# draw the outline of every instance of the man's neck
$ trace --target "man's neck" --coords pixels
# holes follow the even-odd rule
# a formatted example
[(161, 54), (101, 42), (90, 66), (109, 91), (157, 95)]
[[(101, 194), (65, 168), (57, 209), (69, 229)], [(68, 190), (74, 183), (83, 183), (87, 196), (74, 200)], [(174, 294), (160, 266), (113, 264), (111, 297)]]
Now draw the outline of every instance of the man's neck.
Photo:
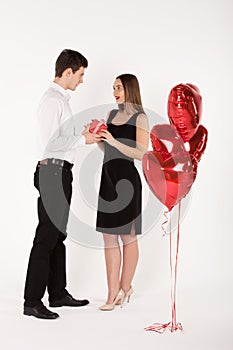
[(67, 86), (63, 80), (64, 79), (58, 78), (60, 77), (55, 77), (54, 81), (53, 82), (59, 85), (66, 90), (67, 90)]

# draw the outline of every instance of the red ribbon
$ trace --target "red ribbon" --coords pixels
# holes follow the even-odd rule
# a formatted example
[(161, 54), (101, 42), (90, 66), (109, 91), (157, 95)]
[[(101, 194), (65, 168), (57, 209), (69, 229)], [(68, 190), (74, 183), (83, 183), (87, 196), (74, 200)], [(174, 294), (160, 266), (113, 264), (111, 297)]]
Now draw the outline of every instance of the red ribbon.
[(182, 331), (183, 329), (181, 324), (179, 323), (175, 324), (177, 325), (172, 325), (172, 322), (170, 322), (166, 324), (159, 323), (155, 323), (152, 325), (145, 328), (146, 331), (154, 331), (161, 334), (165, 332), (166, 329), (168, 329), (172, 332), (179, 330)]
[[(161, 334), (165, 332), (166, 328), (172, 332), (177, 331), (182, 331), (183, 329), (181, 323), (177, 323), (176, 318), (176, 293), (177, 275), (178, 255), (179, 249), (179, 245), (180, 223), (180, 214), (181, 202), (179, 202), (178, 213), (178, 219), (177, 238), (176, 251), (175, 264), (175, 268), (173, 273), (172, 251), (172, 234), (171, 215), (170, 218), (170, 259), (171, 281), (171, 299), (172, 317), (172, 321), (168, 323), (163, 324), (161, 323), (155, 323), (145, 328), (146, 331), (153, 331), (157, 332)], [(164, 214), (167, 220), (162, 224), (162, 228), (165, 233), (167, 232), (163, 229), (163, 225), (168, 221), (167, 215), (166, 217), (167, 212), (164, 213)]]
[(166, 235), (166, 228), (165, 230), (164, 225), (166, 225), (168, 221), (168, 217), (169, 211), (164, 211), (163, 216), (164, 214), (165, 220), (162, 224), (161, 226), (163, 231), (164, 231), (163, 237), (164, 236)]

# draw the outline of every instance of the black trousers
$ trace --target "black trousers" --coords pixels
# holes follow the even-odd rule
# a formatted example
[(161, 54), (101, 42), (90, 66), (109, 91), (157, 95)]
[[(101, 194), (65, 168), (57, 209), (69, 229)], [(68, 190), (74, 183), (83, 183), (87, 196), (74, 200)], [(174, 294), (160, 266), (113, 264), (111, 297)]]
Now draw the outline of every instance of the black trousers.
[(24, 305), (33, 307), (42, 304), (42, 300), (47, 286), (50, 301), (55, 301), (63, 297), (68, 293), (66, 290), (66, 257), (64, 241), (66, 238), (66, 230), (72, 193), (72, 182), (73, 178), (71, 169), (66, 168), (58, 165), (47, 165), (37, 164), (36, 170), (34, 174), (34, 185), (39, 192), (38, 205), (38, 216), (39, 220), (29, 260), (24, 295), (25, 300)]

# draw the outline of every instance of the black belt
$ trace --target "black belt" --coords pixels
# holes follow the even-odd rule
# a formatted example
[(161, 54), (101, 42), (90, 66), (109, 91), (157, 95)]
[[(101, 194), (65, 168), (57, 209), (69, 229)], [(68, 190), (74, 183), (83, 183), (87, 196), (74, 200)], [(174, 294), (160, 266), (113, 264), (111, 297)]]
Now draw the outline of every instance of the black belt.
[(44, 160), (43, 159), (43, 163), (38, 162), (38, 165), (53, 165), (63, 167), (69, 170), (71, 170), (73, 166), (73, 164), (68, 162), (69, 161), (53, 158), (48, 158)]

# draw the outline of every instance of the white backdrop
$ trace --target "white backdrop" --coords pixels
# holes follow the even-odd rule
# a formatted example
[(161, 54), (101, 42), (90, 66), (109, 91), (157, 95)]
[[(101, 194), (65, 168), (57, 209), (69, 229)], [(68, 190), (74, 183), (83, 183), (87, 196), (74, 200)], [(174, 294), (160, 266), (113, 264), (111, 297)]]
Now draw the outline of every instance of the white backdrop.
[[(169, 349), (175, 345), (182, 349), (233, 349), (232, 297), (232, 230), (231, 226), (232, 192), (231, 176), (232, 166), (232, 133), (233, 119), (231, 113), (233, 66), (232, 23), (233, 4), (231, 0), (195, 0), (162, 0), (132, 0), (112, 2), (105, 0), (91, 1), (69, 0), (65, 1), (55, 0), (34, 2), (27, 0), (7, 0), (0, 3), (1, 69), (1, 183), (1, 291), (1, 345), (6, 349), (31, 349), (32, 343), (40, 349), (61, 349), (66, 346), (90, 349), (94, 346), (104, 349), (132, 349), (152, 348)], [(116, 75), (126, 72), (136, 74), (139, 79), (144, 105), (166, 118), (167, 97), (171, 88), (178, 83), (192, 83), (198, 86), (203, 98), (203, 124), (210, 133), (206, 151), (199, 166), (197, 180), (193, 186), (191, 203), (181, 227), (181, 238), (178, 287), (178, 319), (186, 330), (182, 335), (147, 333), (142, 328), (154, 322), (170, 321), (168, 238), (162, 238), (161, 223), (155, 226), (140, 242), (140, 260), (135, 279), (135, 296), (132, 304), (119, 311), (105, 315), (96, 310), (106, 296), (106, 284), (103, 251), (84, 247), (67, 240), (67, 250), (69, 290), (76, 296), (90, 298), (92, 302), (88, 309), (59, 311), (63, 317), (58, 322), (46, 323), (22, 316), (23, 291), (28, 258), (37, 222), (36, 211), (37, 192), (33, 187), (33, 174), (36, 160), (34, 154), (34, 118), (39, 99), (54, 76), (54, 63), (60, 51), (65, 48), (77, 49), (88, 58), (89, 64), (83, 83), (72, 96), (71, 102), (73, 113), (78, 112), (99, 104), (112, 103), (112, 84)]]

